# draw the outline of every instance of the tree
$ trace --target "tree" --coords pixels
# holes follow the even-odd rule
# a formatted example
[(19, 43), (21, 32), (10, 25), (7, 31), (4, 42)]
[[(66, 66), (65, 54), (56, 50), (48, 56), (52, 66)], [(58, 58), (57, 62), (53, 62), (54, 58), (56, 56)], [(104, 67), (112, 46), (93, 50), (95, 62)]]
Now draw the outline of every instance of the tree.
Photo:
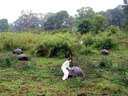
[(67, 11), (61, 11), (59, 12), (58, 12), (54, 14), (51, 15), (44, 24), (44, 29), (47, 30), (52, 30), (64, 28), (68, 27), (67, 22), (68, 24), (69, 16), (69, 15)]
[(117, 7), (118, 8), (115, 8), (111, 10), (109, 10), (111, 14), (112, 21), (112, 25), (118, 26), (121, 27), (124, 21), (124, 17), (123, 10)]
[(8, 31), (8, 20), (6, 19), (1, 19), (0, 22), (0, 32), (3, 32)]
[(96, 14), (91, 7), (83, 7), (77, 10), (78, 13), (77, 18), (80, 20), (84, 19), (82, 18), (87, 18), (94, 19), (95, 14)]
[(121, 27), (124, 21), (124, 15), (122, 5), (117, 6), (116, 8), (107, 10), (108, 11), (102, 12), (104, 11), (98, 13), (102, 15), (105, 17), (106, 17), (106, 22), (107, 20), (106, 24), (107, 22), (109, 27), (110, 26), (113, 25)]
[(51, 12), (49, 12), (41, 16), (40, 17), (40, 22), (42, 29), (44, 25), (44, 24), (47, 20), (49, 18), (55, 14)]
[(104, 31), (105, 24), (106, 18), (105, 17), (101, 15), (97, 15), (96, 17), (95, 15), (94, 24), (94, 28), (96, 33), (98, 33), (100, 31)]
[(85, 18), (81, 20), (78, 25), (78, 32), (82, 33), (80, 34), (85, 34), (89, 32), (93, 29), (93, 21), (92, 20), (88, 18)]
[(31, 10), (29, 11), (28, 9), (27, 12), (23, 11), (20, 13), (22, 14), (14, 23), (14, 25), (17, 30), (26, 29), (37, 29), (39, 27), (40, 21), (38, 17), (38, 14), (34, 13), (33, 14)]
[(124, 0), (124, 4), (126, 5), (123, 6), (123, 10), (125, 18), (125, 25), (128, 25), (128, 0)]
[(124, 4), (128, 4), (128, 0), (123, 0), (124, 2)]
[(105, 17), (106, 17), (105, 28), (109, 28), (107, 27), (111, 26), (112, 22), (112, 18), (111, 14), (109, 10), (105, 11), (106, 12), (103, 11), (99, 12), (99, 14)]

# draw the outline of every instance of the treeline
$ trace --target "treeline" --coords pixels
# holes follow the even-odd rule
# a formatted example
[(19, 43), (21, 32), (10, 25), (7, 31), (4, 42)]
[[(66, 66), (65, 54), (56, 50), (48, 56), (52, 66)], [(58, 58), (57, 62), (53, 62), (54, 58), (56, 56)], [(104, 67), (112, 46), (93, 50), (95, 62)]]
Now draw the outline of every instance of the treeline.
[(112, 25), (117, 26), (120, 28), (125, 30), (126, 32), (128, 29), (128, 0), (124, 0), (124, 5), (120, 5), (113, 9), (110, 9), (104, 12), (105, 11), (98, 12), (98, 13), (93, 10), (92, 8), (88, 7), (83, 7), (77, 10), (77, 14), (74, 16), (70, 16), (67, 11), (64, 10), (56, 13), (52, 13), (50, 12), (45, 14), (41, 13), (34, 13), (30, 10), (24, 11), (21, 12), (21, 16), (15, 21), (11, 24), (8, 24), (8, 20), (6, 19), (1, 19), (0, 22), (0, 32), (7, 32), (7, 31), (11, 32), (17, 31), (15, 32), (22, 31), (35, 30), (46, 31), (59, 29), (66, 28), (70, 29), (76, 32), (79, 31), (83, 34), (83, 33), (87, 33), (89, 31), (95, 31), (96, 33), (99, 31), (104, 31), (104, 30), (109, 28)]

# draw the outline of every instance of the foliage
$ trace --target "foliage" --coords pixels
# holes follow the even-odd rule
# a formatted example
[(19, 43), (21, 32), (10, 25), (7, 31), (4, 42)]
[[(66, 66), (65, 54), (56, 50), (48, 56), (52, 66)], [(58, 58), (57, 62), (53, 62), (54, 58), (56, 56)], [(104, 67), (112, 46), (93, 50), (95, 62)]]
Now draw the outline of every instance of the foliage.
[(7, 68), (14, 68), (16, 70), (23, 70), (28, 71), (34, 69), (34, 61), (33, 63), (29, 61), (30, 62), (25, 61), (21, 62), (23, 61), (18, 61), (18, 56), (10, 53), (9, 54), (1, 55), (0, 58), (0, 67)]
[(111, 25), (109, 28), (110, 34), (115, 34), (119, 32), (120, 32), (120, 28), (117, 26)]
[(84, 54), (85, 55), (90, 55), (94, 53), (92, 48), (87, 47), (86, 49), (85, 47)]
[(96, 13), (95, 13), (91, 7), (83, 7), (77, 10), (78, 14), (77, 16), (78, 20), (81, 20), (85, 18), (89, 18), (89, 19), (93, 20)]
[(8, 31), (8, 20), (6, 19), (1, 19), (0, 22), (0, 32), (4, 32)]
[(127, 22), (128, 18), (128, 3), (125, 5), (124, 6), (123, 10), (125, 18), (124, 24), (125, 22), (125, 25), (128, 25), (128, 20)]
[[(37, 48), (36, 46), (34, 50), (37, 52), (35, 54), (38, 56), (54, 57), (64, 58), (65, 57), (69, 57), (76, 54), (75, 52), (78, 50), (76, 49), (80, 47), (77, 46), (81, 45), (79, 43), (75, 41), (75, 37), (74, 40), (74, 42), (70, 41), (71, 39), (70, 37), (70, 40), (67, 36), (71, 36), (67, 34), (66, 36), (67, 37), (61, 37), (61, 34), (58, 39), (58, 36), (56, 37), (51, 38), (50, 40), (50, 37), (48, 41), (44, 41), (44, 42), (39, 44), (38, 46), (37, 44)], [(57, 39), (52, 39), (55, 38)]]
[(59, 11), (61, 12), (56, 12), (58, 13), (54, 14), (48, 18), (46, 22), (44, 24), (44, 29), (47, 30), (52, 30), (59, 29), (67, 27), (67, 22), (69, 18), (69, 15), (67, 11)]
[(124, 4), (128, 4), (128, 1), (127, 0), (123, 0), (124, 2)]
[(108, 59), (110, 58), (107, 57), (102, 57), (100, 63), (99, 67), (100, 66), (102, 68), (110, 68), (112, 65), (112, 61)]
[(96, 15), (94, 21), (94, 30), (96, 34), (100, 31), (104, 31), (105, 24), (106, 18), (101, 15)]
[(32, 11), (28, 11), (27, 9), (27, 12), (23, 11), (21, 13), (23, 14), (14, 22), (15, 30), (29, 29), (35, 29), (39, 28), (40, 21), (39, 20), (39, 19), (36, 14), (32, 13)]
[[(119, 26), (121, 29), (123, 22), (124, 24), (124, 13), (122, 9), (123, 9), (123, 6), (121, 5), (117, 6), (116, 8), (112, 9), (108, 9), (108, 10), (104, 12), (104, 11), (99, 12), (99, 14), (100, 14), (107, 18), (107, 23), (106, 21), (107, 26), (106, 27), (110, 26), (111, 25)], [(119, 14), (120, 14), (120, 15), (119, 16)]]
[(5, 54), (4, 56), (0, 56), (0, 66), (5, 68), (12, 67), (12, 65), (15, 65), (13, 64), (18, 62), (18, 57), (14, 55), (10, 54)]
[(87, 33), (87, 34), (83, 36), (83, 44), (87, 47), (88, 47), (94, 44), (95, 43), (94, 36), (93, 37), (92, 33)]
[(88, 18), (86, 19), (87, 18), (83, 19), (79, 22), (78, 27), (78, 32), (82, 33), (80, 34), (85, 34), (91, 31), (93, 27), (93, 25), (91, 19)]
[(95, 44), (95, 48), (106, 49), (113, 49), (117, 47), (117, 43), (116, 42), (113, 38), (109, 37), (105, 38), (100, 40), (102, 41), (97, 41)]

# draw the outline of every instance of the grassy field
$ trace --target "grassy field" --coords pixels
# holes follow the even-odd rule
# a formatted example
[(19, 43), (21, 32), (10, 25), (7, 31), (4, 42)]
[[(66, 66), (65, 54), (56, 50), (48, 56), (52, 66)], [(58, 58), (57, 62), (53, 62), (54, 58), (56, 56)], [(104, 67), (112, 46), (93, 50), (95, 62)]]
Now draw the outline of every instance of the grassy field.
[[(84, 94), (87, 96), (128, 96), (128, 52), (127, 47), (128, 49), (127, 35), (120, 33), (118, 33), (110, 37), (109, 38), (108, 33), (102, 34), (97, 35), (92, 38), (93, 34), (87, 34), (84, 36), (78, 34), (77, 36), (68, 33), (64, 34), (59, 34), (55, 35), (49, 34), (38, 34), (25, 33), (21, 34), (11, 33), (1, 33), (0, 36), (1, 41), (0, 42), (1, 46), (0, 47), (0, 96), (76, 96), (79, 94)], [(63, 62), (69, 58), (63, 58), (68, 56), (72, 56), (73, 60), (71, 66), (77, 66), (84, 70), (84, 78), (78, 77), (74, 77), (70, 78), (65, 81), (62, 81), (63, 74), (60, 68)], [(17, 55), (12, 54), (13, 49), (17, 47), (23, 49), (25, 54), (29, 55), (29, 61), (17, 61)], [(100, 50), (105, 47), (109, 49), (109, 55), (104, 56), (100, 52)], [(82, 39), (84, 41), (84, 45), (80, 45), (78, 41)], [(104, 42), (109, 45), (102, 46), (100, 45), (104, 45)], [(43, 53), (41, 55), (36, 53), (41, 52)], [(57, 54), (55, 50), (59, 50)], [(66, 50), (69, 53), (65, 53)], [(53, 37), (50, 39), (51, 35)], [(1, 63), (4, 64), (5, 65), (1, 65)]]
[(120, 52), (112, 52), (107, 56), (103, 56), (102, 54), (96, 55), (95, 54), (86, 56), (73, 57), (73, 61), (71, 66), (78, 66), (84, 70), (85, 76), (84, 78), (77, 77), (70, 78), (66, 81), (62, 81), (61, 79), (63, 75), (60, 69), (60, 67), (62, 64), (66, 59), (49, 58), (45, 58), (41, 57), (31, 59), (32, 63), (34, 60), (34, 68), (29, 70), (22, 70), (15, 68), (1, 68), (0, 71), (0, 95), (3, 96), (41, 96), (44, 94), (47, 96), (77, 96), (77, 94), (81, 94), (82, 93), (86, 94), (88, 96), (101, 96), (107, 94), (105, 95), (112, 96), (127, 96), (128, 94), (128, 74), (127, 70), (128, 66), (127, 60), (128, 62), (128, 55), (124, 55), (128, 53), (127, 49), (126, 51)]

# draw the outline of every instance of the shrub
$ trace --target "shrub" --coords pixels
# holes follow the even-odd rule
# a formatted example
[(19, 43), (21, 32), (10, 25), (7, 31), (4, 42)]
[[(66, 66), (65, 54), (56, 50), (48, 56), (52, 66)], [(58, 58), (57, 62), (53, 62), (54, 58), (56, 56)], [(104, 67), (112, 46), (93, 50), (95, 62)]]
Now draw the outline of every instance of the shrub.
[(101, 39), (103, 40), (99, 41), (96, 42), (94, 47), (96, 48), (107, 49), (113, 49), (117, 47), (117, 45), (116, 40), (115, 42), (112, 38), (108, 37), (107, 38), (103, 38)]
[(47, 48), (51, 46), (47, 43), (42, 43), (44, 44), (37, 45), (35, 49), (36, 53), (36, 56), (44, 56), (45, 57), (46, 56), (47, 57), (49, 53), (49, 48)]
[(38, 50), (36, 52), (36, 56), (52, 57), (57, 57), (61, 58), (68, 57), (72, 55), (72, 53), (71, 49), (70, 49), (68, 44), (66, 43), (61, 42), (63, 41), (59, 41), (52, 43), (54, 41), (49, 41), (51, 42), (45, 42), (41, 45), (38, 45), (36, 49), (34, 50)]
[(68, 45), (69, 44), (64, 43), (63, 45), (62, 42), (58, 42), (56, 46), (54, 46), (53, 50), (51, 52), (50, 57), (60, 57), (58, 58), (70, 57), (72, 54), (72, 52)]
[(109, 28), (110, 34), (114, 34), (120, 31), (120, 28), (117, 26), (111, 25)]
[(93, 45), (95, 42), (94, 37), (91, 33), (87, 33), (87, 34), (83, 36), (83, 44), (87, 47)]

